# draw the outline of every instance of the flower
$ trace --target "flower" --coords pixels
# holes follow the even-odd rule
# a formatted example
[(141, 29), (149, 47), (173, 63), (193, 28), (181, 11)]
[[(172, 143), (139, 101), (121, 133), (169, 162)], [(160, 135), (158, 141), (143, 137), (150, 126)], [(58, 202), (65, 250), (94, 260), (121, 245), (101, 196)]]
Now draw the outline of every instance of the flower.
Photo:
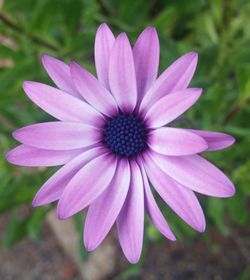
[(116, 39), (106, 24), (102, 24), (97, 31), (95, 42), (95, 62), (98, 79), (75, 62), (68, 65), (48, 55), (42, 57), (43, 66), (58, 88), (36, 82), (26, 81), (23, 85), (24, 91), (34, 103), (60, 121), (55, 121), (35, 124), (16, 130), (12, 136), (22, 144), (7, 154), (7, 160), (13, 164), (25, 166), (51, 166), (64, 165), (40, 188), (33, 201), (34, 206), (45, 205), (58, 200), (57, 213), (59, 219), (65, 219), (88, 207), (84, 230), (84, 243), (87, 250), (92, 251), (101, 243), (115, 222), (121, 247), (129, 262), (136, 263), (140, 258), (143, 242), (144, 220), (145, 211), (155, 226), (165, 237), (172, 240), (176, 238), (156, 203), (150, 183), (172, 210), (192, 227), (202, 233), (205, 229), (205, 219), (202, 209), (194, 192), (217, 197), (231, 197), (235, 191), (233, 184), (221, 171), (198, 154), (202, 152), (223, 149), (233, 144), (234, 138), (223, 133), (185, 129), (171, 127), (171, 122), (190, 108), (200, 98), (202, 90), (198, 88), (187, 88), (193, 76), (197, 63), (197, 53), (189, 52), (178, 59), (157, 78), (159, 59), (159, 40), (155, 29), (151, 27), (145, 29), (140, 35), (132, 49), (125, 33), (120, 34)]

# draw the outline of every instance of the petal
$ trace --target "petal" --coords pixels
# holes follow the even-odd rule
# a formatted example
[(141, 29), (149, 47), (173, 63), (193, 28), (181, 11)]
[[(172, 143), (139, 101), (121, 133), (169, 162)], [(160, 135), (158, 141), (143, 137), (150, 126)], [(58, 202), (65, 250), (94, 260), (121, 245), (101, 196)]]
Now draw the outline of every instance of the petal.
[(136, 81), (135, 70), (133, 56), (131, 47), (128, 39), (125, 33), (121, 33), (117, 38), (113, 46), (112, 51), (110, 57), (109, 72), (109, 76), (110, 88), (119, 106), (123, 111), (128, 112), (132, 112), (136, 105), (137, 98)]
[(189, 131), (190, 130), (168, 127), (163, 127), (152, 131), (149, 136), (148, 143), (151, 149), (161, 154), (173, 156), (177, 156), (194, 154), (202, 152), (208, 148), (207, 144), (203, 138)]
[(173, 241), (177, 240), (176, 239), (175, 235), (173, 233), (164, 217), (159, 208), (155, 200), (149, 185), (148, 179), (145, 172), (144, 167), (141, 162), (140, 167), (143, 179), (144, 186), (145, 202), (145, 208), (150, 219), (157, 229), (167, 238)]
[(9, 162), (16, 165), (25, 166), (35, 167), (38, 166), (53, 166), (62, 165), (66, 163), (79, 154), (85, 150), (83, 149), (78, 149), (65, 151), (61, 151), (49, 150), (39, 149), (25, 145), (20, 145), (15, 148), (7, 153), (6, 158)]
[(100, 141), (100, 132), (93, 127), (79, 123), (69, 122), (44, 122), (46, 123), (41, 123), (27, 126), (23, 128), (17, 130), (13, 132), (13, 137), (20, 142), (24, 144), (32, 146), (38, 148), (52, 150), (69, 150), (76, 149), (92, 145)]
[(189, 130), (203, 138), (207, 143), (208, 144), (208, 148), (207, 151), (211, 151), (220, 150), (228, 147), (232, 145), (235, 141), (234, 137), (233, 137), (230, 135), (224, 133), (211, 131), (197, 130)]
[(144, 165), (149, 179), (153, 186), (162, 198), (177, 215), (181, 217), (184, 221), (196, 230), (200, 232), (204, 231), (206, 226), (205, 219), (203, 212), (198, 200), (195, 195), (194, 192), (181, 185), (172, 179), (158, 167), (150, 157), (146, 155), (144, 158), (145, 160)]
[(37, 105), (45, 111), (56, 118), (63, 121), (75, 121), (90, 124), (95, 126), (99, 126), (103, 124), (103, 119), (101, 114), (99, 113), (86, 103), (62, 91), (47, 85), (40, 83), (28, 81), (23, 83), (23, 88), (26, 93), (31, 100)]
[(73, 80), (77, 89), (84, 99), (93, 107), (97, 110), (106, 115), (111, 116), (117, 112), (117, 105), (112, 95), (108, 91), (107, 89), (103, 87), (97, 79), (90, 73), (73, 61), (70, 65)]
[(59, 199), (68, 183), (79, 170), (90, 161), (96, 157), (100, 156), (101, 154), (106, 153), (104, 149), (100, 147), (92, 148), (81, 154), (69, 162), (57, 171), (54, 175), (50, 177), (40, 189), (36, 195), (32, 203), (34, 207), (48, 204)]
[[(57, 210), (57, 214), (59, 219), (65, 219), (73, 215), (82, 210), (89, 205), (107, 188), (114, 176), (116, 168), (116, 158), (115, 158), (109, 154), (104, 154), (94, 159), (85, 165), (72, 179), (68, 184), (64, 190), (62, 195), (58, 203)], [(98, 171), (97, 176), (93, 175)]]
[(58, 88), (76, 97), (81, 99), (81, 97), (77, 91), (77, 90), (74, 85), (71, 77), (70, 70), (69, 66), (63, 62), (51, 56), (47, 55), (43, 55), (42, 58), (42, 62), (45, 69)]
[(197, 53), (193, 52), (189, 52), (181, 57), (168, 67), (160, 76), (149, 90), (145, 96), (141, 104), (141, 110), (148, 108), (154, 103), (161, 98), (167, 94), (187, 88), (192, 78), (195, 71), (197, 65), (198, 57)]
[(196, 88), (190, 88), (166, 96), (159, 100), (149, 108), (149, 109), (146, 113), (145, 119), (149, 127), (154, 128), (160, 127), (165, 125), (172, 121), (178, 117), (186, 111), (197, 101), (201, 94), (203, 90)]
[(112, 32), (107, 25), (107, 24), (103, 23), (105, 24), (101, 24), (97, 31), (95, 41), (95, 60), (96, 70), (98, 78), (102, 85), (109, 89), (109, 81), (108, 77), (109, 67), (109, 60), (112, 47), (115, 41), (115, 38)]
[(145, 93), (149, 89), (156, 79), (158, 71), (159, 61), (160, 49), (158, 36), (155, 28), (151, 27), (148, 27), (141, 33), (134, 45), (133, 52), (135, 67), (136, 77), (137, 83), (138, 101), (141, 101)]
[(198, 155), (194, 155), (178, 157), (170, 156), (172, 157), (165, 156), (152, 152), (152, 157), (156, 164), (169, 176), (181, 184), (193, 190), (206, 195), (217, 197), (229, 197), (234, 195), (235, 189), (231, 181), (226, 177), (224, 173), (212, 164), (200, 156)]
[(88, 210), (85, 222), (84, 231), (84, 243), (87, 250), (90, 251), (94, 250), (103, 240), (106, 236), (110, 230), (116, 219), (122, 207), (128, 192), (130, 181), (130, 171), (129, 164), (127, 160), (120, 160), (114, 177), (108, 188), (91, 204)]
[(144, 220), (144, 206), (143, 183), (142, 176), (139, 167), (136, 162), (132, 161), (131, 164), (131, 181), (128, 194), (122, 209), (117, 219), (117, 227), (119, 239), (122, 249), (126, 257), (130, 263), (134, 263), (138, 262), (141, 254), (143, 242)]

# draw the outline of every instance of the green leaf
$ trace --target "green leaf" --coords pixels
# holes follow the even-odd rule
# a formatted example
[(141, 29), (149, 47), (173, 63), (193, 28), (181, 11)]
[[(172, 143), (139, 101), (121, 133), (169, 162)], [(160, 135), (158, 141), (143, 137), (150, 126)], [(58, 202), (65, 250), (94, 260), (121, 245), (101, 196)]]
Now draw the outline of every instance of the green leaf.
[[(235, 169), (233, 175), (235, 182), (237, 182), (239, 184), (242, 191), (245, 195), (246, 196), (250, 196), (250, 171), (249, 173), (250, 167), (250, 162), (249, 160), (244, 164), (240, 165), (239, 167)], [(249, 148), (249, 144), (248, 142), (248, 146)]]
[(215, 198), (209, 198), (208, 201), (208, 206), (207, 213), (210, 218), (211, 218), (223, 235), (227, 236), (230, 232), (230, 230), (225, 223), (225, 208), (223, 200)]
[(40, 208), (36, 208), (33, 213), (30, 217), (28, 222), (27, 225), (27, 232), (30, 237), (35, 240), (38, 240), (40, 237), (42, 223), (46, 215), (50, 208), (48, 207), (42, 207)]
[(8, 248), (14, 244), (22, 239), (27, 233), (27, 224), (29, 219), (27, 218), (25, 218), (21, 219), (17, 217), (17, 209), (13, 210), (15, 211), (12, 211), (5, 233), (3, 241), (3, 246), (6, 248)]
[(229, 209), (230, 213), (230, 215), (235, 223), (240, 224), (247, 224), (247, 223), (249, 219), (248, 211), (247, 207), (247, 203), (245, 199), (240, 196), (242, 195), (237, 194), (232, 198), (227, 201), (227, 205)]
[(146, 233), (149, 238), (150, 239), (154, 241), (157, 241), (161, 239), (161, 235), (159, 231), (151, 224), (147, 227), (147, 229)]
[(236, 75), (239, 86), (240, 92), (240, 99), (241, 101), (246, 99), (250, 97), (250, 64), (246, 64), (244, 65), (243, 65), (237, 69)]

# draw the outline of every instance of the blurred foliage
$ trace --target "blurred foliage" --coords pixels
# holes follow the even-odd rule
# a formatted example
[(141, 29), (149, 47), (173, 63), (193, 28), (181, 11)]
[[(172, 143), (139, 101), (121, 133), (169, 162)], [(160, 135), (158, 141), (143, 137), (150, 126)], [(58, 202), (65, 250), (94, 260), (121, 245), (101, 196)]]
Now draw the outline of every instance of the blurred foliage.
[[(100, 23), (105, 22), (109, 24), (116, 34), (123, 31), (127, 32), (133, 43), (145, 26), (153, 25), (157, 28), (161, 44), (161, 71), (179, 56), (191, 50), (199, 51), (199, 65), (192, 86), (201, 86), (204, 90), (201, 100), (186, 115), (182, 122), (182, 126), (203, 129), (223, 131), (235, 136), (237, 141), (234, 146), (224, 151), (208, 153), (204, 155), (226, 172), (235, 183), (237, 190), (236, 196), (230, 199), (200, 198), (207, 218), (208, 229), (215, 225), (223, 234), (228, 235), (233, 231), (233, 224), (249, 224), (248, 210), (250, 191), (250, 104), (250, 18), (250, 2), (246, 0), (194, 0), (188, 1), (174, 0), (153, 0), (149, 1), (139, 0), (125, 0), (121, 1), (109, 0), (12, 0), (3, 2), (0, 12), (0, 146), (1, 155), (16, 145), (10, 134), (14, 129), (33, 123), (46, 121), (49, 117), (27, 99), (21, 88), (23, 80), (34, 80), (46, 83), (51, 83), (40, 63), (40, 58), (43, 53), (48, 53), (68, 62), (74, 58), (88, 69), (94, 72), (93, 57), (93, 45), (96, 30)], [(11, 166), (1, 156), (0, 161), (0, 212), (12, 210), (12, 218), (7, 230), (5, 247), (27, 235), (37, 239), (39, 235), (39, 226), (47, 211), (46, 207), (33, 211), (30, 206), (32, 198), (39, 187), (53, 171), (53, 169), (40, 168), (34, 169)], [(196, 233), (159, 201), (162, 205), (167, 218), (179, 238), (185, 236), (191, 239)], [(159, 234), (152, 225), (147, 225), (146, 232), (149, 238), (156, 241), (160, 240)], [(28, 214), (21, 216), (19, 210), (21, 205), (26, 205)], [(82, 219), (76, 219), (81, 223)]]

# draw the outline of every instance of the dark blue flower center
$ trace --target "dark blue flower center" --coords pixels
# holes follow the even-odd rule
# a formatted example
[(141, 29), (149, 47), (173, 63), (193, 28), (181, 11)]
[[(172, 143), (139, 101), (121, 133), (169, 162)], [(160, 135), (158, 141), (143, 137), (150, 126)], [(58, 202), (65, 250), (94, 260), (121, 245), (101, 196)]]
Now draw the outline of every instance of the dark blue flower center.
[(143, 121), (139, 117), (134, 114), (126, 114), (122, 113), (109, 119), (104, 127), (103, 134), (103, 142), (107, 145), (109, 149), (117, 155), (123, 157), (132, 157), (144, 151), (147, 146), (147, 129)]

